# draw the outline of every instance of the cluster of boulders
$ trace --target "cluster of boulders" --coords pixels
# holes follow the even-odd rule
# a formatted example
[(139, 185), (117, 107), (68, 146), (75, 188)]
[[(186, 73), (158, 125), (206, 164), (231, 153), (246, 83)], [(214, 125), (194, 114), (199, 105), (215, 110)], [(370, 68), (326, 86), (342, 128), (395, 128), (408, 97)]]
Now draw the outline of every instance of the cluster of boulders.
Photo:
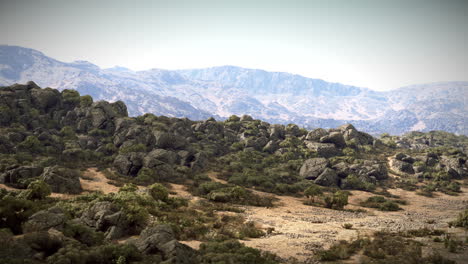
[[(22, 124), (26, 130), (10, 130), (4, 135), (0, 135), (0, 152), (5, 153), (14, 153), (24, 147), (24, 151), (34, 152), (33, 148), (45, 148), (47, 153), (59, 155), (60, 159), (71, 161), (86, 159), (91, 155), (98, 155), (110, 161), (118, 173), (134, 177), (144, 168), (156, 171), (158, 179), (166, 181), (176, 181), (184, 175), (179, 175), (182, 167), (198, 170), (206, 168), (207, 160), (211, 157), (221, 156), (233, 150), (252, 150), (281, 155), (290, 152), (300, 158), (304, 150), (315, 153), (319, 157), (328, 158), (343, 154), (342, 150), (350, 144), (354, 146), (375, 144), (375, 140), (372, 136), (358, 131), (350, 124), (334, 129), (318, 129), (307, 131), (295, 125), (274, 125), (254, 119), (247, 115), (241, 117), (233, 116), (224, 122), (218, 122), (213, 118), (197, 122), (186, 119), (171, 118), (149, 114), (134, 118), (128, 116), (126, 106), (121, 102), (110, 103), (102, 101), (95, 102), (88, 96), (80, 96), (76, 91), (66, 90), (60, 92), (51, 88), (42, 89), (32, 82), (25, 85), (14, 85), (0, 89), (0, 108), (9, 113), (10, 119), (1, 121), (3, 125)], [(7, 170), (0, 178), (4, 183), (20, 186), (25, 178), (41, 177), (52, 186), (53, 191), (75, 193), (80, 191), (79, 182), (76, 176), (58, 168), (38, 168), (27, 166)], [(337, 182), (336, 178), (344, 173), (330, 167), (316, 182), (328, 185)], [(38, 154), (44, 150), (37, 149)]]
[(408, 175), (413, 175), (416, 177), (423, 177), (424, 173), (428, 171), (445, 171), (451, 178), (458, 179), (468, 176), (468, 168), (466, 160), (460, 157), (441, 155), (441, 156), (430, 152), (423, 155), (419, 155), (411, 156), (407, 154), (401, 153), (396, 154), (390, 161), (391, 168), (400, 173)]
[(44, 167), (46, 168), (36, 165), (28, 165), (24, 166), (14, 165), (14, 166), (7, 168), (5, 172), (0, 175), (0, 183), (4, 183), (13, 187), (22, 189), (26, 188), (31, 181), (35, 179), (43, 180), (46, 183), (51, 187), (52, 192), (60, 193), (77, 194), (82, 191), (80, 180), (79, 181), (80, 173), (76, 170), (70, 169), (58, 166)]
[(185, 264), (196, 263), (196, 258), (197, 252), (190, 247), (177, 241), (171, 228), (166, 225), (158, 225), (153, 227), (148, 227), (142, 231), (138, 239), (131, 242), (137, 246), (138, 250), (146, 254), (162, 254), (163, 258), (166, 262), (164, 263), (174, 263)]
[[(95, 203), (85, 210), (80, 218), (70, 219), (69, 215), (59, 206), (55, 206), (45, 210), (40, 211), (32, 215), (23, 225), (23, 231), (26, 233), (46, 232), (54, 234), (69, 242), (75, 241), (68, 230), (68, 237), (64, 236), (63, 232), (66, 233), (70, 226), (81, 226), (81, 230), (88, 228), (94, 232), (103, 232), (106, 239), (112, 240), (121, 238), (135, 234), (140, 234), (137, 239), (130, 239), (127, 243), (134, 244), (141, 253), (149, 255), (160, 255), (160, 258), (168, 263), (194, 263), (196, 260), (197, 252), (188, 246), (177, 241), (174, 233), (170, 227), (166, 225), (149, 226), (145, 228), (135, 226), (129, 221), (124, 212), (113, 203), (104, 201)], [(82, 242), (92, 244), (92, 237), (82, 232), (78, 238)]]
[(330, 164), (329, 160), (322, 158), (312, 158), (305, 161), (301, 168), (299, 173), (301, 177), (308, 180), (312, 180), (317, 184), (325, 186), (338, 186), (343, 188), (347, 186), (347, 176), (353, 175), (360, 181), (375, 184), (379, 180), (385, 180), (388, 176), (387, 170), (385, 165), (376, 161), (366, 160), (354, 164), (350, 164), (345, 162), (340, 162), (334, 165)]

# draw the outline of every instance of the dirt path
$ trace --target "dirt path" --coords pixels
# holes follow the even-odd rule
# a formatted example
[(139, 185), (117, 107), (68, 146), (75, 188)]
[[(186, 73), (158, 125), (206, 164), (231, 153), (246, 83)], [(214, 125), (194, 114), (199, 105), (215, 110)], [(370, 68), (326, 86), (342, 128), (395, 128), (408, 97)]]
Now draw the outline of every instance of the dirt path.
[(92, 192), (93, 191), (101, 191), (105, 194), (106, 194), (119, 191), (119, 187), (110, 184), (109, 181), (102, 172), (98, 171), (97, 168), (88, 168), (83, 174), (82, 178), (80, 178), (80, 182), (82, 187), (84, 191)]

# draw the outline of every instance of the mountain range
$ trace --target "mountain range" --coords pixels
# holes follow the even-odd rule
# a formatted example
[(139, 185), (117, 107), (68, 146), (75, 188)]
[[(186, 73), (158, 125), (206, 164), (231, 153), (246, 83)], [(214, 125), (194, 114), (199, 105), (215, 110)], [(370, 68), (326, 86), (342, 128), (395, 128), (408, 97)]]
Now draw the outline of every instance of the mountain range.
[(87, 61), (63, 62), (51, 58), (36, 50), (15, 46), (0, 45), (0, 85), (10, 85), (16, 83), (25, 83), (32, 80), (40, 86), (61, 89), (76, 89), (82, 94), (88, 94), (99, 100), (117, 101), (122, 100), (127, 104), (130, 115), (134, 116), (146, 113), (177, 117), (187, 117), (194, 120), (200, 120), (209, 118), (224, 119), (232, 115), (247, 115), (273, 123), (295, 123), (308, 128), (317, 127), (336, 127), (345, 123), (353, 123), (358, 129), (373, 134), (379, 134), (385, 132), (396, 134), (417, 130), (421, 131), (442, 130), (459, 134), (468, 134), (468, 82), (447, 82), (416, 85), (383, 92), (360, 87), (328, 82), (288, 73), (249, 69), (233, 66), (223, 66), (199, 69), (173, 70), (153, 69), (142, 71), (135, 71), (122, 67), (118, 67), (103, 69)]

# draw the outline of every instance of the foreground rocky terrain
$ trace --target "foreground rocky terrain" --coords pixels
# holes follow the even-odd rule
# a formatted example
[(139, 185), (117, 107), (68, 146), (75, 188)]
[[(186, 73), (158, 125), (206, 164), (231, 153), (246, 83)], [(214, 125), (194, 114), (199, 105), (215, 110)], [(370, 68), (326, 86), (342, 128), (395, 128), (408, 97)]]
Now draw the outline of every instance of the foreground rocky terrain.
[(374, 263), (463, 263), (466, 259), (467, 195), (467, 137), (439, 131), (424, 133), (415, 132), (401, 136), (383, 135), (377, 139), (349, 124), (326, 130), (320, 128), (308, 131), (296, 125), (274, 125), (247, 116), (232, 116), (222, 123), (211, 117), (203, 122), (148, 114), (129, 118), (125, 103), (94, 102), (90, 96), (83, 96), (73, 90), (42, 89), (32, 82), (0, 88), (0, 239), (7, 247), (0, 249), (0, 258), (9, 263), (308, 263), (327, 261), (344, 261)]

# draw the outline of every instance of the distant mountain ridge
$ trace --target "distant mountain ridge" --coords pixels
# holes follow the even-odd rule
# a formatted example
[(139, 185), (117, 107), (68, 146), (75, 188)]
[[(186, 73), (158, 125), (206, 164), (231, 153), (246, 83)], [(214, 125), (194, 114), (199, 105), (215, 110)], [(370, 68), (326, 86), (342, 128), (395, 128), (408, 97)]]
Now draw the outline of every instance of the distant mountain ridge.
[(468, 134), (468, 82), (450, 82), (418, 85), (402, 88), (388, 92), (379, 92), (364, 88), (328, 82), (287, 73), (250, 69), (233, 66), (224, 66), (200, 69), (176, 70), (168, 70), (154, 69), (142, 71), (134, 71), (121, 67), (102, 69), (90, 62), (78, 61), (67, 63), (53, 59), (36, 50), (13, 46), (0, 46), (0, 85), (10, 85), (14, 83), (25, 83), (31, 80), (44, 87), (48, 86), (61, 89), (76, 89), (82, 94), (91, 94), (95, 99), (113, 101), (122, 100), (127, 104), (130, 115), (138, 115), (148, 113), (201, 120), (213, 116), (218, 119), (225, 118), (233, 114), (240, 115), (246, 114), (273, 123), (294, 123), (307, 127), (334, 127), (351, 121), (358, 129), (374, 134), (385, 132), (399, 134), (414, 130), (426, 131), (441, 130), (461, 134)]

